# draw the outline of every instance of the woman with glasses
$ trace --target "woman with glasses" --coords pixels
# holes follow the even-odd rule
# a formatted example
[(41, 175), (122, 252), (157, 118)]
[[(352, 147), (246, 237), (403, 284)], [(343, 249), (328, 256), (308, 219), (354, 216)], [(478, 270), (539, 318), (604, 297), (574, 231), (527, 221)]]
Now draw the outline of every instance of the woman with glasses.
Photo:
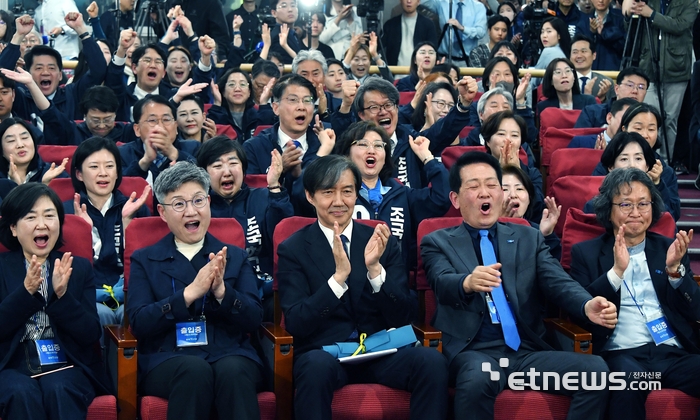
[(418, 101), (412, 116), (411, 124), (416, 131), (421, 132), (431, 127), (435, 122), (448, 114), (456, 104), (457, 98), (457, 93), (450, 83), (440, 82), (438, 83), (430, 83), (423, 91)]
[(547, 99), (539, 102), (537, 105), (538, 114), (541, 114), (542, 110), (549, 107), (555, 107), (567, 110), (581, 110), (588, 105), (592, 105), (597, 103), (595, 97), (581, 93), (575, 68), (572, 62), (565, 58), (558, 58), (553, 60), (547, 67), (543, 81), (543, 87), (542, 92)]
[(375, 219), (385, 221), (402, 244), (402, 254), (406, 259), (408, 269), (414, 268), (416, 263), (416, 236), (418, 224), (425, 218), (444, 216), (450, 206), (448, 172), (441, 162), (437, 161), (429, 150), (430, 140), (422, 136), (415, 139), (409, 137), (411, 149), (422, 163), (429, 187), (416, 189), (405, 186), (392, 177), (393, 165), (390, 140), (384, 129), (371, 122), (361, 121), (352, 124), (343, 134), (334, 149), (334, 153), (348, 157), (359, 168), (362, 178), (362, 186), (355, 204), (353, 218), (360, 219)]
[(396, 86), (399, 92), (405, 92), (416, 91), (418, 83), (429, 75), (437, 62), (437, 50), (432, 42), (428, 41), (424, 41), (415, 46), (414, 50), (411, 57), (410, 71), (409, 75), (399, 80)]
[(238, 142), (242, 143), (252, 137), (255, 130), (260, 123), (251, 88), (252, 84), (250, 76), (245, 72), (239, 69), (229, 69), (219, 79), (216, 85), (212, 84), (213, 104), (209, 111), (208, 115), (216, 124), (232, 126), (236, 130)]
[(382, 78), (393, 83), (394, 79), (393, 75), (377, 50), (378, 44), (378, 38), (374, 32), (369, 35), (369, 41), (368, 45), (363, 44), (367, 39), (367, 35), (360, 33), (352, 37), (350, 47), (346, 52), (343, 60), (343, 64), (350, 80), (356, 80), (362, 84), (368, 77), (372, 76), (379, 77), (376, 75), (370, 75), (370, 68), (373, 63), (378, 67)]
[(132, 257), (129, 292), (126, 308), (132, 331), (138, 340), (139, 393), (168, 399), (167, 420), (209, 419), (213, 411), (218, 418), (237, 419), (260, 419), (257, 392), (263, 384), (262, 364), (249, 338), (255, 333), (262, 320), (263, 311), (258, 295), (257, 280), (245, 250), (223, 243), (209, 232), (211, 213), (209, 197), (210, 178), (206, 171), (190, 162), (178, 162), (163, 171), (153, 184), (158, 203), (158, 211), (171, 232), (153, 245), (136, 251)]

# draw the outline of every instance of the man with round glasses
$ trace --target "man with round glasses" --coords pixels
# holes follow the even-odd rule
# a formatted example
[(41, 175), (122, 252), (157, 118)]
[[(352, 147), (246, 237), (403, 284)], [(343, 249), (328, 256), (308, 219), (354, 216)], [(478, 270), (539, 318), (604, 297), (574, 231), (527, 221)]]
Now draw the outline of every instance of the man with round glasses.
[(171, 162), (182, 161), (195, 161), (194, 157), (201, 143), (193, 140), (183, 140), (179, 138), (175, 116), (175, 109), (172, 103), (162, 96), (158, 95), (149, 95), (134, 104), (134, 132), (138, 138), (132, 142), (120, 147), (120, 152), (125, 176), (138, 176), (148, 180), (151, 185), (161, 172), (170, 166)]

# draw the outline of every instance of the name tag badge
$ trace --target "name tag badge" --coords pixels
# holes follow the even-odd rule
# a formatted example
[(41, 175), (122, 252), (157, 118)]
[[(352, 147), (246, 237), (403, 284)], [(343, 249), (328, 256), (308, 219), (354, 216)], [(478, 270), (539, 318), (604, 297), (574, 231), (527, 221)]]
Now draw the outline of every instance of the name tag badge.
[(647, 328), (651, 334), (654, 341), (657, 346), (676, 337), (665, 317), (663, 315), (655, 319), (646, 323)]
[(181, 322), (176, 324), (176, 343), (177, 347), (184, 347), (208, 345), (208, 342), (206, 330), (206, 319), (202, 316), (199, 320), (186, 322)]
[(492, 324), (500, 324), (500, 318), (499, 318), (495, 304), (492, 299), (490, 294), (486, 292), (485, 297), (490, 316)]
[(60, 344), (53, 339), (47, 339), (43, 340), (36, 340), (35, 343), (39, 360), (41, 366), (62, 363), (66, 363), (66, 358), (65, 353)]

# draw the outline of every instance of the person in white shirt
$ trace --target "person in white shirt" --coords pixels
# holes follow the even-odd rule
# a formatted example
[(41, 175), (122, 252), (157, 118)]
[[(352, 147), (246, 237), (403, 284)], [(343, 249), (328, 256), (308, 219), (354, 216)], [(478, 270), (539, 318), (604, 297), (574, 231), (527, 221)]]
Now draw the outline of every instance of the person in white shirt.
[(79, 12), (74, 0), (44, 0), (42, 4), (36, 9), (34, 17), (37, 30), (43, 35), (49, 36), (54, 39), (54, 43), (53, 48), (60, 52), (62, 56), (65, 60), (76, 59), (80, 51), (80, 45), (79, 34), (65, 23), (64, 17), (70, 12)]
[(343, 5), (343, 0), (331, 0), (331, 6), (326, 9), (326, 24), (323, 31), (319, 37), (319, 41), (330, 46), (332, 48), (336, 58), (342, 60), (345, 52), (350, 46), (352, 36), (363, 33), (363, 25), (362, 21), (358, 15), (356, 7), (352, 5)]
[(389, 65), (411, 66), (411, 56), (416, 46), (423, 42), (430, 42), (436, 46), (438, 42), (438, 35), (434, 24), (430, 19), (418, 13), (417, 9), (420, 4), (420, 0), (400, 0), (402, 10), (402, 14), (393, 18), (388, 20), (384, 25), (383, 29), (382, 42), (386, 55), (386, 60)]

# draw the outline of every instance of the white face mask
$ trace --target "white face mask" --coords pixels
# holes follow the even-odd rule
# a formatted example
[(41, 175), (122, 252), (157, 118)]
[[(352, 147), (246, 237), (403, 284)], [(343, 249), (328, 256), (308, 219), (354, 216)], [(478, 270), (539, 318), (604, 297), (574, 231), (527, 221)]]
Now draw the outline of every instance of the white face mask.
[(506, 17), (512, 22), (513, 22), (514, 18), (515, 15), (513, 11), (509, 10), (505, 10), (501, 12), (500, 11), (500, 15)]

